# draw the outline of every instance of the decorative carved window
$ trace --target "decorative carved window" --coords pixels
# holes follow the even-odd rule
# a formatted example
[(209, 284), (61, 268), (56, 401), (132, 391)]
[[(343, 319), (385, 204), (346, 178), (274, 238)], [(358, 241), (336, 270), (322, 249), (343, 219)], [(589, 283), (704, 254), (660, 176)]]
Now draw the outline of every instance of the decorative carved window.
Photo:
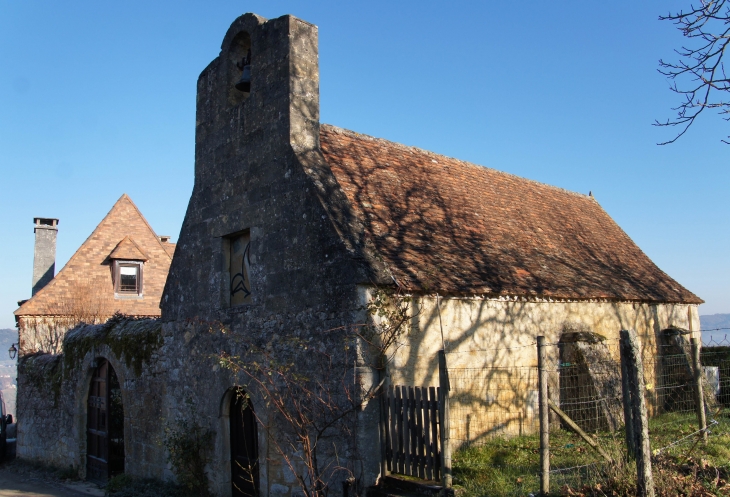
[(142, 281), (142, 273), (143, 263), (136, 261), (114, 261), (114, 282), (115, 294), (122, 295), (142, 295), (143, 291)]
[(242, 234), (233, 235), (228, 238), (228, 265), (230, 301), (230, 306), (234, 306), (251, 303), (250, 261), (250, 232), (246, 232)]

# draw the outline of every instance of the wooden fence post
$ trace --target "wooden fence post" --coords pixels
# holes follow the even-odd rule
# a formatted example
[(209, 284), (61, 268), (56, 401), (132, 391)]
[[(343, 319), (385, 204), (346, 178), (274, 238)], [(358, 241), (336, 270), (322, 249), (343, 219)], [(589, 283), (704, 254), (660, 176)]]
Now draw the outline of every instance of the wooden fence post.
[(694, 380), (695, 406), (699, 428), (699, 430), (702, 430), (701, 435), (703, 443), (707, 443), (708, 436), (706, 428), (707, 428), (705, 407), (702, 380), (703, 372), (701, 363), (699, 342), (696, 337), (690, 337), (693, 366)]
[(646, 407), (644, 373), (641, 350), (636, 332), (631, 328), (630, 330), (620, 330), (621, 345), (626, 361), (626, 366), (631, 394), (631, 405), (634, 435), (636, 442), (637, 491), (638, 497), (655, 497), (655, 492), (652, 471), (650, 441), (648, 431), (648, 416)]
[(549, 418), (548, 395), (548, 387), (547, 356), (544, 336), (537, 336), (538, 358), (538, 372), (539, 388), (538, 392), (539, 408), (540, 442), (540, 491), (542, 496), (547, 496), (549, 492), (549, 473), (550, 469), (549, 452)]
[(622, 391), (622, 400), (624, 416), (625, 434), (625, 438), (627, 449), (627, 455), (629, 459), (634, 459), (637, 453), (636, 446), (636, 439), (634, 429), (634, 423), (632, 409), (630, 376), (628, 368), (628, 360), (625, 348), (622, 341), (619, 348), (620, 352)]
[(441, 448), (441, 466), (442, 486), (444, 490), (452, 488), (451, 454), (450, 441), (450, 427), (449, 396), (450, 386), (444, 349), (438, 352), (439, 370), (439, 413)]

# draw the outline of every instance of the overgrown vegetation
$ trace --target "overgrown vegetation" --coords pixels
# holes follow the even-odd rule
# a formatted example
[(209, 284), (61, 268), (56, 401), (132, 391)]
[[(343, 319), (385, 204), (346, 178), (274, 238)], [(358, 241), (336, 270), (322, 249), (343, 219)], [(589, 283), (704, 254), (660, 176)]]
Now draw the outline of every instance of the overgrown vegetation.
[(49, 391), (53, 393), (54, 401), (54, 406), (58, 405), (63, 377), (63, 366), (61, 360), (61, 356), (48, 354), (39, 353), (24, 357), (19, 361), (18, 368), (19, 374), (25, 375), (33, 389), (40, 392), (44, 392)]
[(205, 470), (209, 460), (210, 451), (212, 446), (213, 432), (196, 422), (183, 419), (179, 419), (165, 427), (165, 433), (164, 446), (168, 454), (168, 460), (180, 486), (190, 495), (197, 497), (206, 497), (210, 496), (208, 475)]
[[(523, 496), (532, 493), (537, 495), (539, 488), (539, 434), (509, 438), (498, 437), (486, 440), (483, 445), (467, 447), (456, 452), (453, 457), (454, 485), (466, 496)], [(564, 430), (555, 430), (550, 433), (551, 457), (551, 485), (554, 495), (617, 496), (633, 496), (636, 492), (636, 475), (634, 463), (625, 463), (623, 433), (597, 433), (594, 438), (618, 461), (612, 465), (604, 463), (579, 436)], [(719, 422), (714, 428), (707, 445), (695, 444), (696, 437), (690, 437), (682, 443), (655, 455), (653, 464), (656, 489), (659, 496), (687, 495), (692, 496), (730, 495), (730, 418), (725, 416), (716, 418)], [(650, 434), (653, 449), (660, 449), (694, 433), (697, 429), (694, 414), (670, 413), (650, 419)], [(571, 468), (565, 471), (559, 468)]]
[(411, 306), (412, 300), (410, 296), (401, 294), (396, 288), (374, 288), (365, 309), (370, 317), (370, 321), (358, 327), (353, 328), (354, 333), (370, 346), (373, 357), (370, 365), (379, 370), (384, 370), (400, 347), (398, 340), (405, 330), (407, 324), (415, 315)]
[(161, 324), (160, 320), (148, 319), (138, 319), (117, 313), (102, 325), (91, 327), (81, 327), (67, 337), (63, 346), (64, 365), (68, 368), (74, 368), (90, 350), (103, 345), (107, 345), (118, 358), (123, 357), (127, 367), (133, 367), (136, 375), (140, 375), (143, 363), (150, 361), (151, 357), (163, 343)]

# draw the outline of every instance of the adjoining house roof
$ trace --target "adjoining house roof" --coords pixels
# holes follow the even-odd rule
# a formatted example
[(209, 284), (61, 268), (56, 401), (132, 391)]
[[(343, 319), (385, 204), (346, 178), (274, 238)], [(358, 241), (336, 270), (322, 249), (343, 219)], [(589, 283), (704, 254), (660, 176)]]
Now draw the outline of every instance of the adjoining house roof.
[(176, 243), (168, 242), (161, 242), (162, 245), (170, 257), (173, 257), (176, 246)]
[(591, 196), (575, 193), (484, 167), (323, 124), (319, 130), (323, 155), (375, 249), (398, 283), (410, 291), (437, 291), (445, 293), (526, 296), (572, 299), (601, 299), (659, 302), (703, 303), (700, 299), (659, 269), (621, 229)]
[[(26, 316), (63, 315), (75, 311), (78, 304), (104, 309), (103, 314), (110, 315), (117, 311), (134, 316), (160, 316), (159, 305), (172, 257), (169, 246), (174, 244), (161, 242), (138, 208), (127, 195), (123, 194), (104, 218), (54, 278), (31, 298), (23, 303), (14, 313), (18, 317)], [(130, 260), (144, 260), (144, 289), (142, 298), (115, 299), (110, 264), (113, 252)], [(90, 302), (78, 302), (85, 299)]]
[(149, 259), (131, 237), (125, 236), (109, 255), (109, 259), (117, 259), (134, 260), (145, 261)]

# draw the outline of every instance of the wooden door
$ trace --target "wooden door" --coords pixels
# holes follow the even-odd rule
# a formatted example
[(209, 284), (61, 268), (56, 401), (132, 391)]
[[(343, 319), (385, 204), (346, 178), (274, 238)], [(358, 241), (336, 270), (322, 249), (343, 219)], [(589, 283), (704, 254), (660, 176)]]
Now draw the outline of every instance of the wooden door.
[(123, 422), (123, 409), (120, 386), (116, 374), (107, 360), (101, 359), (98, 366), (95, 370), (91, 380), (87, 408), (87, 479), (104, 484), (111, 477), (124, 472), (124, 445)]
[(244, 391), (240, 390), (234, 393), (234, 398), (231, 403), (230, 418), (231, 471), (232, 481), (232, 497), (257, 497), (259, 489), (259, 473), (256, 420), (250, 400)]

